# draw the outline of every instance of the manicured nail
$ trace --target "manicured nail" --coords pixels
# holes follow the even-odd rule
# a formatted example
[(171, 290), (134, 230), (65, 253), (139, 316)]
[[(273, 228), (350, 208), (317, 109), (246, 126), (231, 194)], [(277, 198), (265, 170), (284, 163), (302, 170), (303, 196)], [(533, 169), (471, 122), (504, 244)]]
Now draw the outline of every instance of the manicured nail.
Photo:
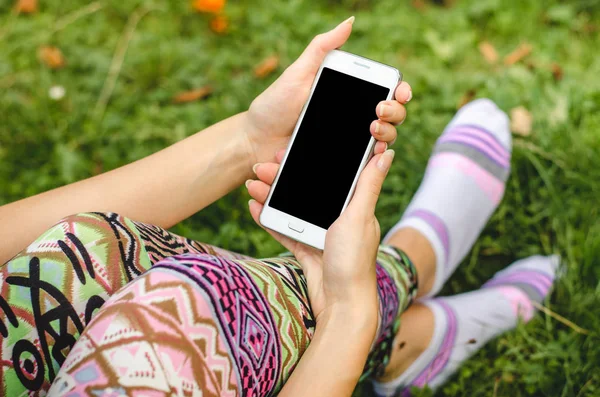
[(253, 167), (252, 169), (255, 174), (257, 173), (257, 169), (260, 165), (262, 163), (256, 163)]
[(392, 149), (387, 149), (381, 156), (377, 163), (377, 166), (381, 171), (386, 172), (390, 167), (395, 154), (394, 150)]
[(351, 25), (353, 24), (355, 20), (355, 16), (352, 16), (343, 22), (342, 23), (342, 24), (346, 24), (346, 23)]
[(384, 104), (383, 103), (380, 107), (380, 112), (379, 117), (385, 117), (386, 115), (387, 110), (388, 106)]
[(412, 95), (412, 90), (410, 90), (407, 97), (405, 101), (407, 103), (412, 99), (413, 93)]
[(245, 183), (246, 188), (248, 188), (250, 184), (253, 180), (252, 179), (248, 179)]

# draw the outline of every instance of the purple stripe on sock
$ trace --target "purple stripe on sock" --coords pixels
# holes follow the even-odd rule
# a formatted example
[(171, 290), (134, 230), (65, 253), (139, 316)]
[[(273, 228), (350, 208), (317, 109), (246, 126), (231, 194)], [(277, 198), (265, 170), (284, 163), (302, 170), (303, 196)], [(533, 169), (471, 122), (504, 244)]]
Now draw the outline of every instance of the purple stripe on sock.
[(435, 214), (429, 211), (421, 209), (417, 209), (409, 213), (405, 218), (415, 217), (419, 218), (424, 221), (432, 227), (440, 240), (443, 246), (444, 250), (444, 256), (445, 260), (444, 265), (446, 266), (448, 262), (450, 246), (449, 235), (447, 228), (445, 224), (442, 219)]
[(501, 147), (509, 152), (511, 152), (511, 148), (510, 147), (506, 147), (504, 143), (499, 140), (495, 134), (488, 130), (478, 125), (470, 124), (462, 124), (458, 125), (452, 126), (452, 128), (446, 131), (444, 134), (456, 128), (467, 128), (477, 130), (484, 133), (485, 135), (489, 137)]
[(457, 143), (473, 148), (487, 157), (493, 162), (502, 168), (507, 169), (509, 168), (509, 162), (507, 158), (500, 156), (491, 150), (489, 146), (473, 138), (465, 136), (459, 136), (456, 134), (449, 134), (443, 136), (438, 139), (438, 143)]
[[(446, 332), (443, 342), (438, 353), (431, 362), (415, 379), (410, 386), (416, 386), (421, 388), (428, 384), (432, 380), (446, 367), (452, 352), (455, 342), (457, 331), (457, 322), (455, 314), (452, 308), (442, 300), (438, 299), (434, 301), (441, 306), (445, 312), (447, 321)], [(410, 396), (410, 391), (406, 388), (402, 395), (406, 397)]]
[(537, 291), (542, 297), (546, 296), (550, 288), (551, 288), (552, 282), (538, 277), (531, 277), (531, 275), (521, 274), (513, 274), (515, 275), (510, 275), (494, 278), (490, 280), (482, 286), (485, 288), (502, 285), (508, 285), (516, 283), (520, 283), (529, 285)]
[(500, 145), (495, 141), (490, 139), (487, 135), (483, 134), (479, 130), (468, 127), (460, 127), (460, 126), (452, 129), (448, 132), (443, 135), (452, 136), (467, 136), (475, 139), (483, 143), (491, 150), (495, 153), (503, 158), (509, 158), (510, 154), (504, 147)]
[(505, 280), (512, 279), (516, 279), (527, 282), (537, 282), (546, 287), (551, 287), (553, 283), (553, 279), (551, 276), (541, 272), (525, 270), (519, 270), (512, 272), (503, 274), (501, 273), (495, 276), (491, 281), (499, 279)]

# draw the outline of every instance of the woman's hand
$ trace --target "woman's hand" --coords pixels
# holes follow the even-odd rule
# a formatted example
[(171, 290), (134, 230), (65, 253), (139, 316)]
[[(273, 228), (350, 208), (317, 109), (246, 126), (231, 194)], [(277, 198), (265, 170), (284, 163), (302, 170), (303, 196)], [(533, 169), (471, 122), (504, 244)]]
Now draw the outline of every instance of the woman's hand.
[[(282, 75), (269, 87), (253, 101), (247, 113), (247, 126), (246, 133), (252, 158), (255, 163), (273, 161), (273, 157), (276, 150), (286, 146), (300, 115), (303, 107), (309, 96), (311, 87), (321, 64), (328, 52), (342, 46), (351, 34), (354, 17), (345, 21), (329, 32), (316, 36), (298, 59), (284, 71)], [(396, 138), (396, 131), (393, 125), (403, 122), (406, 115), (406, 111), (403, 105), (413, 97), (410, 85), (404, 82), (396, 88), (395, 95), (396, 100), (382, 101), (377, 108), (378, 119), (371, 124), (371, 133), (381, 142), (376, 149), (376, 153), (382, 153), (386, 147), (385, 143), (392, 143)]]
[[(378, 310), (376, 275), (375, 269), (376, 255), (380, 239), (380, 226), (374, 214), (375, 208), (382, 184), (391, 164), (394, 154), (394, 150), (389, 150), (374, 156), (369, 162), (360, 176), (355, 193), (349, 205), (327, 232), (324, 251), (317, 250), (273, 231), (266, 229), (273, 237), (293, 253), (301, 264), (307, 279), (310, 302), (318, 324), (322, 322), (337, 322), (343, 317), (344, 321), (352, 321), (353, 327), (361, 328), (371, 336), (370, 341), (374, 338), (377, 324)], [(246, 185), (253, 199), (249, 203), (251, 215), (260, 226), (259, 216), (283, 157), (284, 151), (277, 153), (277, 162), (257, 164), (254, 168), (259, 180), (248, 180)]]

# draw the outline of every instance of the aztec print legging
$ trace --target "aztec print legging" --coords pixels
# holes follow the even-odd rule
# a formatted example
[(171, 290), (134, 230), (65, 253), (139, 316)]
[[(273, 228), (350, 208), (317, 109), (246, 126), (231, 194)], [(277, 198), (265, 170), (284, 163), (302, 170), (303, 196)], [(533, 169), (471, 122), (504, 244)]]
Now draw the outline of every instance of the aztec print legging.
[[(136, 222), (113, 213), (82, 213), (63, 219), (0, 269), (0, 395), (11, 396), (43, 395), (80, 396), (271, 396), (280, 390), (309, 344), (315, 328), (315, 320), (309, 303), (305, 277), (297, 261), (292, 256), (257, 260), (178, 236), (157, 227)], [(399, 327), (399, 317), (416, 296), (416, 271), (406, 256), (394, 248), (382, 246), (378, 252), (377, 273), (381, 320), (376, 341), (367, 361), (363, 377), (382, 371), (388, 361), (393, 338)]]

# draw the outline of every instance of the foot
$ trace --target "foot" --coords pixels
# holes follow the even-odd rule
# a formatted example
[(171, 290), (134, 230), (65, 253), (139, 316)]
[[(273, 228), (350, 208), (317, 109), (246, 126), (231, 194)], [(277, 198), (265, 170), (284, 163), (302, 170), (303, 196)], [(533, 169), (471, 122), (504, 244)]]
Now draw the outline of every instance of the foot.
[(535, 311), (532, 302), (541, 303), (548, 294), (553, 283), (559, 262), (558, 257), (533, 256), (516, 262), (504, 270), (498, 273), (479, 290), (450, 297), (443, 297), (421, 301), (433, 312), (434, 322), (434, 330), (428, 345), (417, 359), (398, 377), (389, 381), (374, 384), (378, 396), (410, 395), (408, 388), (428, 386), (433, 389), (439, 387), (458, 369), (460, 365), (493, 338), (502, 333), (515, 327), (520, 319), (525, 322), (531, 321)]
[(483, 228), (503, 197), (506, 181), (509, 174), (511, 154), (511, 140), (508, 117), (489, 99), (479, 99), (468, 104), (460, 109), (437, 142), (429, 162), (423, 182), (400, 221), (385, 237), (384, 242), (394, 244), (394, 236), (397, 232), (407, 228), (417, 229), (429, 242), (436, 256), (435, 272), (430, 289), (425, 292), (425, 296), (435, 296), (469, 251)]

